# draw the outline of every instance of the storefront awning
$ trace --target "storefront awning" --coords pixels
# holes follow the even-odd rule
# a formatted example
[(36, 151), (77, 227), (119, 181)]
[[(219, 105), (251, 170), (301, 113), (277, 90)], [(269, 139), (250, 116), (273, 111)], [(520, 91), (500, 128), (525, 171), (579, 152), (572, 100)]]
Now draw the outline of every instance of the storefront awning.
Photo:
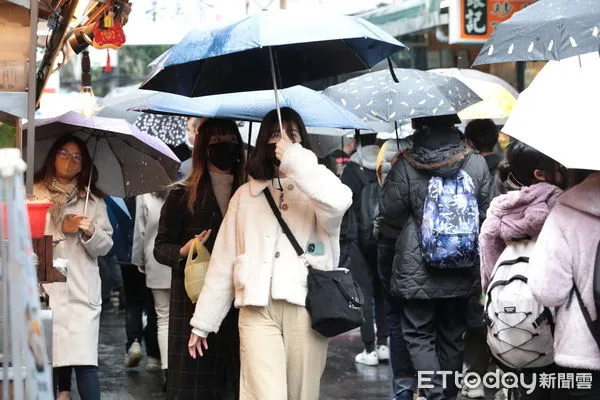
[(360, 17), (380, 27), (390, 34), (396, 37), (421, 31), (433, 28), (443, 24), (440, 15), (440, 4), (441, 0), (404, 0), (394, 4), (378, 8), (358, 15)]

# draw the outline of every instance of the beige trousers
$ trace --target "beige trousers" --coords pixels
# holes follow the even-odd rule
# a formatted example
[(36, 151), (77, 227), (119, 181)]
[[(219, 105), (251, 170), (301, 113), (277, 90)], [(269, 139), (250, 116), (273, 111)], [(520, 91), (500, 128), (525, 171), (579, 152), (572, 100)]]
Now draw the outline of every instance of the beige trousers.
[(168, 334), (169, 320), (170, 298), (170, 289), (152, 289), (157, 317), (157, 331), (158, 341), (161, 357), (161, 368), (164, 370), (168, 369)]
[(241, 372), (240, 385), (240, 400), (317, 400), (319, 396), (320, 380), (326, 364), (328, 340), (312, 330), (309, 315), (305, 307), (294, 305), (290, 303), (271, 299), (267, 307), (244, 307), (240, 310), (239, 321)]

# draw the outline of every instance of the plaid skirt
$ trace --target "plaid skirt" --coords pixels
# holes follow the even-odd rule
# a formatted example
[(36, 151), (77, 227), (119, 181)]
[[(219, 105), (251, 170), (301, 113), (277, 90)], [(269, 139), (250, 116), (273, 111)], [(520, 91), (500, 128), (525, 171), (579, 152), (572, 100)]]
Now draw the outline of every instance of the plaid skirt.
[(168, 376), (167, 399), (172, 400), (237, 400), (239, 396), (240, 364), (239, 353), (238, 310), (232, 307), (222, 324), (217, 334), (211, 333), (208, 337), (208, 348), (203, 357), (191, 358), (187, 347), (191, 330), (190, 322), (196, 306), (189, 299), (185, 291), (183, 270), (172, 269), (171, 301), (169, 321)]

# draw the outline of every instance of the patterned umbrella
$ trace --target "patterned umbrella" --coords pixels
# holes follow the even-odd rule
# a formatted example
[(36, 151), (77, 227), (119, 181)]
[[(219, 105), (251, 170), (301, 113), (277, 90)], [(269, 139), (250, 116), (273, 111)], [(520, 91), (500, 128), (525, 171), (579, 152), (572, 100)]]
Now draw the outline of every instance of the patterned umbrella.
[(146, 113), (140, 113), (133, 125), (135, 126), (143, 132), (160, 139), (168, 145), (176, 146), (184, 142), (187, 132), (187, 125), (188, 117), (181, 116), (165, 115)]
[(151, 115), (135, 111), (127, 110), (132, 106), (143, 101), (157, 92), (137, 89), (137, 85), (133, 85), (114, 89), (100, 101), (101, 108), (95, 116), (113, 118), (121, 118), (134, 125), (143, 132), (159, 138), (168, 145), (176, 146), (184, 142), (187, 129), (187, 118), (179, 116), (161, 115)]
[(456, 114), (462, 110), (482, 100), (479, 96), (458, 79), (424, 71), (396, 68), (394, 73), (399, 83), (395, 82), (389, 70), (385, 70), (366, 74), (337, 85), (325, 89), (324, 94), (334, 99), (357, 115), (375, 131), (394, 132), (396, 123), (408, 119)]
[(518, 97), (518, 92), (508, 83), (502, 79), (494, 75), (473, 69), (445, 68), (428, 70), (442, 75), (456, 78), (473, 90), (479, 96), (484, 100), (461, 111), (458, 115), (461, 120), (468, 120), (488, 118), (497, 120), (503, 124), (508, 117)]
[(484, 45), (473, 65), (518, 61), (547, 60), (558, 60), (599, 50), (600, 46), (600, 0), (540, 0), (539, 1), (516, 13), (508, 20), (496, 26), (495, 31)]

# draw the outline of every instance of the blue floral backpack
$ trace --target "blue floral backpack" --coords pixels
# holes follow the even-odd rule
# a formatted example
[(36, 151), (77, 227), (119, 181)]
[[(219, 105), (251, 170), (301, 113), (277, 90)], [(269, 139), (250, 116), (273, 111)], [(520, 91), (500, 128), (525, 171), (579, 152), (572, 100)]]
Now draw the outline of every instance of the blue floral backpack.
[(434, 176), (430, 178), (427, 195), (425, 200), (423, 218), (421, 229), (421, 246), (424, 258), (429, 265), (443, 269), (464, 268), (476, 265), (479, 257), (478, 241), (479, 231), (479, 213), (477, 197), (472, 179), (463, 169), (459, 169), (458, 173), (450, 178), (445, 178)]

